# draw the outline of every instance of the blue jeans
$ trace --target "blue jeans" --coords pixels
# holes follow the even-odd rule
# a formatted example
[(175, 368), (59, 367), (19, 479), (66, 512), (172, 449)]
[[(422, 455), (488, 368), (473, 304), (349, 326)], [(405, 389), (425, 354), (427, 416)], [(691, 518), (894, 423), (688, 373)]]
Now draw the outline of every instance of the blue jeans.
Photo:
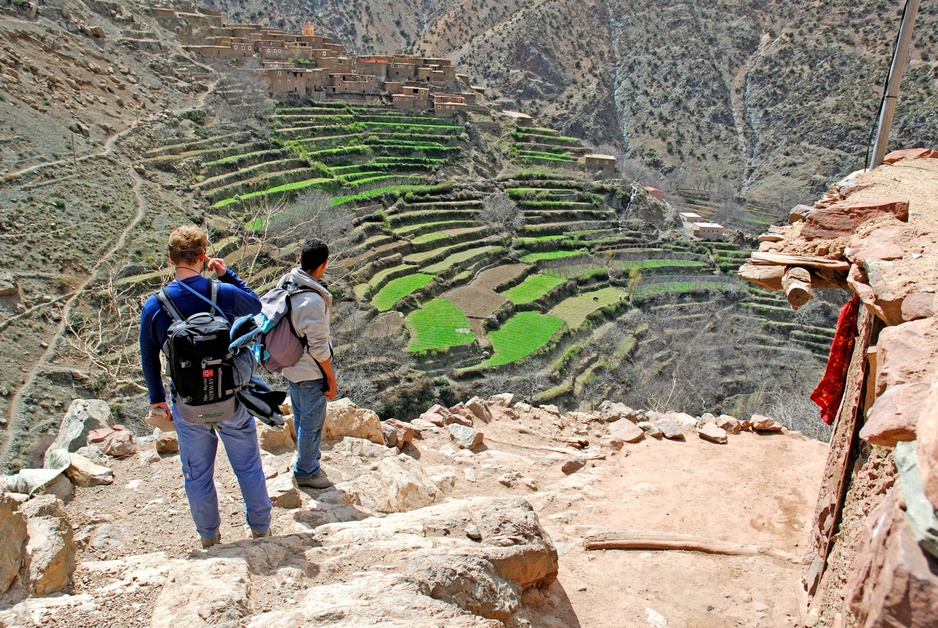
[(304, 479), (318, 476), (321, 472), (319, 463), (322, 432), (325, 423), (327, 400), (324, 395), (322, 379), (299, 382), (289, 382), (290, 394), (294, 417), (294, 425), (297, 435), (297, 446), (298, 452), (294, 472), (294, 478)]
[(228, 458), (240, 485), (248, 526), (260, 533), (268, 532), (271, 520), (271, 502), (268, 495), (266, 481), (261, 461), (254, 418), (250, 416), (242, 405), (232, 418), (215, 424), (215, 430), (204, 424), (188, 423), (182, 419), (173, 406), (173, 419), (178, 436), (180, 457), (184, 476), (184, 486), (198, 534), (205, 539), (214, 538), (221, 524), (216, 488), (214, 482), (214, 468), (219, 435), (223, 441)]

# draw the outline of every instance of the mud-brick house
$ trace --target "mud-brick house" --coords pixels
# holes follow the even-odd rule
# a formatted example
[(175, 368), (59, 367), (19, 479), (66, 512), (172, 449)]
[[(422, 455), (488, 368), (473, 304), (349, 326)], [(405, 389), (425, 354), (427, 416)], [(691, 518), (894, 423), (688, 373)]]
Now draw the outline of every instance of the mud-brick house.
[(321, 68), (309, 68), (297, 67), (287, 63), (273, 64), (265, 66), (265, 72), (273, 96), (295, 95), (308, 98), (316, 99), (318, 93), (320, 98), (331, 85), (330, 70)]
[(443, 117), (451, 117), (467, 110), (467, 105), (463, 96), (448, 94), (442, 94), (438, 93), (433, 95), (433, 110), (435, 115)]
[(331, 88), (326, 91), (335, 94), (345, 94), (376, 95), (381, 92), (381, 85), (376, 77), (372, 75), (363, 75), (355, 73), (330, 73)]
[(388, 68), (389, 62), (387, 58), (373, 57), (359, 57), (357, 60), (356, 69), (361, 74), (375, 76), (378, 80), (383, 82), (388, 80)]
[(711, 240), (720, 238), (723, 236), (725, 228), (722, 224), (710, 222), (693, 222), (688, 225), (688, 232), (694, 237), (704, 240)]
[(615, 156), (609, 155), (591, 153), (584, 156), (584, 166), (587, 171), (601, 174), (604, 178), (616, 178), (616, 168), (617, 160)]
[(427, 110), (430, 106), (429, 94), (430, 92), (429, 88), (407, 85), (402, 85), (400, 89), (400, 94), (392, 94), (392, 107), (401, 109)]

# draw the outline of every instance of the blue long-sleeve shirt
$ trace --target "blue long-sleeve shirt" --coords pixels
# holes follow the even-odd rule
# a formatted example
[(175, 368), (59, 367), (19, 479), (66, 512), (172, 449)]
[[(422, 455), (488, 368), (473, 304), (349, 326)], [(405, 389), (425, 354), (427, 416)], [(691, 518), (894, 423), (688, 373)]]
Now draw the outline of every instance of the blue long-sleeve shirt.
[[(144, 304), (141, 314), (139, 339), (141, 358), (141, 365), (151, 404), (161, 403), (167, 399), (161, 376), (160, 351), (167, 338), (172, 319), (163, 309), (155, 295), (151, 295)], [(229, 268), (219, 279), (218, 305), (231, 323), (238, 316), (258, 314), (261, 310), (260, 298)], [(177, 279), (166, 287), (172, 301), (184, 317), (214, 309), (179, 284)], [(197, 275), (180, 281), (209, 299), (211, 290), (210, 279)]]

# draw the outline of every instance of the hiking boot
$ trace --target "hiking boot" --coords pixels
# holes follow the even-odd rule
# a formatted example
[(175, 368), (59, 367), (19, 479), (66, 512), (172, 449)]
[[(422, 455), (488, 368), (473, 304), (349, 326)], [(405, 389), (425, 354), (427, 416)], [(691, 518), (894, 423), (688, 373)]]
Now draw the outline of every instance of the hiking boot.
[(272, 536), (271, 530), (269, 527), (267, 531), (262, 533), (252, 528), (252, 539), (256, 539), (270, 537)]
[(220, 530), (215, 533), (214, 537), (206, 538), (202, 537), (201, 542), (203, 549), (207, 549), (215, 545), (220, 542), (221, 534), (220, 536)]
[(332, 483), (324, 472), (320, 472), (318, 475), (308, 478), (294, 478), (298, 487), (305, 487), (319, 489), (324, 489), (332, 486)]

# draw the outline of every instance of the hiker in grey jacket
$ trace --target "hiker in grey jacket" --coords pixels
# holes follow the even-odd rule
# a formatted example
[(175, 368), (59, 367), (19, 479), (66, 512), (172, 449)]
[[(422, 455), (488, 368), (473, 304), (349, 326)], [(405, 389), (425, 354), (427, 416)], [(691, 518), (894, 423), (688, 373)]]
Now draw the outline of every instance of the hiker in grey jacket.
[(319, 281), (327, 267), (329, 252), (327, 244), (319, 238), (309, 238), (303, 244), (300, 255), (300, 266), (281, 278), (280, 286), (290, 282), (305, 290), (291, 296), (291, 321), (297, 336), (306, 340), (307, 348), (297, 363), (283, 369), (282, 373), (289, 382), (298, 449), (294, 478), (299, 487), (326, 488), (332, 484), (319, 464), (321, 439), (325, 418), (327, 401), (336, 397), (337, 385), (331, 359), (330, 326), (332, 311), (332, 295)]

